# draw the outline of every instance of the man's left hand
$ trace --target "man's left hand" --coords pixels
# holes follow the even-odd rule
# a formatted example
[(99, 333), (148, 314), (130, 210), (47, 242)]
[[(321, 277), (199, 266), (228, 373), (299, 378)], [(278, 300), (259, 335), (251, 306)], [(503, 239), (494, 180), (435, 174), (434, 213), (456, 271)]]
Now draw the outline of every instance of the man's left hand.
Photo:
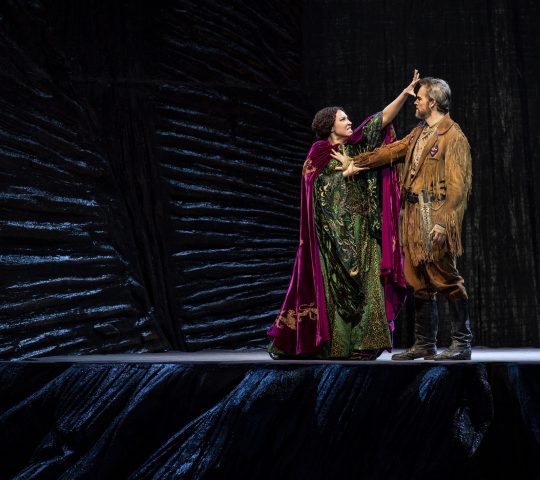
[(442, 246), (446, 240), (446, 236), (447, 237), (445, 228), (437, 224), (433, 227), (433, 228), (430, 233), (431, 238), (434, 244), (439, 245), (437, 246)]

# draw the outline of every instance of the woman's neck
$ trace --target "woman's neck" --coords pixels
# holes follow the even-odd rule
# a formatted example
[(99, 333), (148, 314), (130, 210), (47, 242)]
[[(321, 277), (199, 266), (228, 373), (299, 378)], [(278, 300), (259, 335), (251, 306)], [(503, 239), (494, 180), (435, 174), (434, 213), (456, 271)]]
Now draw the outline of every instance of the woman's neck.
[(332, 132), (328, 138), (328, 140), (332, 145), (339, 144), (344, 144), (347, 139), (347, 137), (339, 136), (341, 135), (336, 135), (333, 133)]

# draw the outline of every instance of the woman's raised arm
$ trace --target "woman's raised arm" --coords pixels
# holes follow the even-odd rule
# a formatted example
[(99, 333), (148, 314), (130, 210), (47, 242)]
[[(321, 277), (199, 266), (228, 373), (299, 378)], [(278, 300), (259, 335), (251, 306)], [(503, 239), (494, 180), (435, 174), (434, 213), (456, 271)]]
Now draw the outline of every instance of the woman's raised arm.
[(397, 115), (405, 103), (409, 95), (415, 96), (414, 89), (420, 78), (419, 72), (415, 69), (411, 83), (388, 105), (383, 109), (382, 128), (386, 127)]

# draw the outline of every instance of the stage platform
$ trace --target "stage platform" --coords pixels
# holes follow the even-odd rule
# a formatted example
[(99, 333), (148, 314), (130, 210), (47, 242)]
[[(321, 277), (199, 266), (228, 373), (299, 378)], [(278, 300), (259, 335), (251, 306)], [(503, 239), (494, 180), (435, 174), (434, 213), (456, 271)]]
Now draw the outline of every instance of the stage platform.
[(0, 478), (37, 479), (326, 479), (350, 477), (370, 480), (539, 478), (540, 446), (540, 349), (474, 349), (472, 362), (438, 362), (430, 361), (392, 362), (387, 352), (376, 361), (272, 360), (264, 350), (180, 352), (48, 357), (0, 363), (0, 443), (2, 455)]
[[(413, 361), (397, 362), (391, 360), (391, 353), (385, 352), (375, 361), (327, 360), (272, 360), (266, 351), (261, 349), (252, 349), (247, 351), (227, 350), (207, 350), (195, 352), (175, 352), (132, 354), (124, 354), (63, 356), (36, 357), (29, 360), (43, 362), (95, 363), (227, 363), (275, 364), (282, 363), (307, 365), (314, 364), (333, 364), (337, 363), (350, 365), (354, 364), (385, 365), (416, 364), (425, 362), (433, 364), (435, 362), (418, 359)], [(471, 360), (464, 362), (450, 362), (453, 363), (540, 363), (540, 349), (525, 348), (503, 349), (474, 348)], [(396, 349), (393, 353), (401, 352), (403, 350)]]

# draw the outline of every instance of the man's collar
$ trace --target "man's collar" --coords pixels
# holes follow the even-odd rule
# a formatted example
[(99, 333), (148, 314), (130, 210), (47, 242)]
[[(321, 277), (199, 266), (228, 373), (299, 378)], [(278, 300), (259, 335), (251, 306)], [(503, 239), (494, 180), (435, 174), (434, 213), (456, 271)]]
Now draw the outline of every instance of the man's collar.
[(448, 112), (440, 121), (437, 127), (437, 133), (438, 135), (442, 135), (446, 133), (452, 126), (455, 123), (450, 116)]

